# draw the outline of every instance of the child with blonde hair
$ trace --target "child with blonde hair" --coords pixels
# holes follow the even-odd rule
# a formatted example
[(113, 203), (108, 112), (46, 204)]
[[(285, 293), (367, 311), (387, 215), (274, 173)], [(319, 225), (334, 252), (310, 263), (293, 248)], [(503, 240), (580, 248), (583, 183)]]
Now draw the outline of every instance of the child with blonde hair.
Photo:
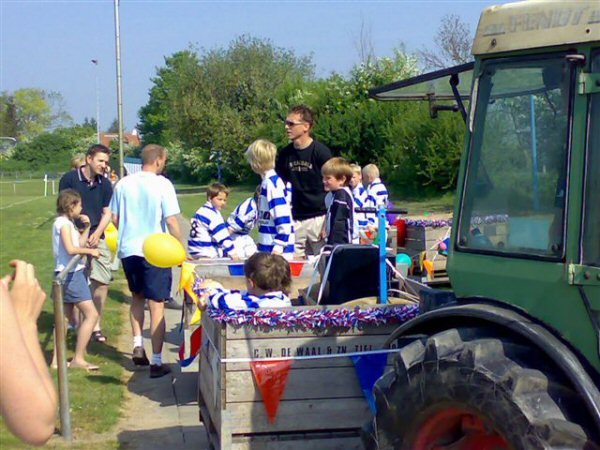
[[(55, 260), (55, 276), (65, 268), (74, 255), (87, 255), (97, 258), (101, 255), (97, 248), (87, 248), (86, 244), (89, 236), (90, 220), (88, 216), (81, 214), (82, 208), (81, 195), (74, 189), (63, 189), (59, 194), (57, 201), (57, 217), (53, 223), (52, 232), (53, 252)], [(67, 317), (73, 316), (73, 309), (77, 308), (83, 316), (78, 328), (77, 339), (74, 357), (68, 365), (72, 368), (82, 368), (89, 371), (98, 370), (99, 367), (86, 361), (85, 357), (86, 349), (92, 334), (93, 329), (98, 319), (98, 313), (93, 303), (88, 282), (84, 274), (85, 262), (80, 260), (76, 265), (67, 275), (63, 284), (63, 300), (65, 304), (65, 313)], [(85, 227), (81, 233), (76, 229), (74, 222), (77, 218)]]
[(258, 202), (258, 251), (282, 255), (286, 258), (291, 259), (294, 252), (294, 239), (291, 209), (291, 202), (290, 189), (277, 174), (274, 169), (277, 150), (274, 144), (267, 140), (260, 139), (253, 142), (248, 148), (245, 155), (253, 171), (261, 176), (262, 180)]
[[(352, 169), (353, 174), (350, 182), (350, 186), (356, 207), (361, 208), (365, 207), (367, 199), (367, 193), (362, 183), (362, 168), (357, 164), (354, 163), (349, 165)], [(359, 229), (364, 229), (368, 224), (367, 216), (363, 213), (356, 213), (356, 216)]]
[[(388, 191), (386, 187), (380, 179), (380, 173), (378, 167), (374, 164), (369, 164), (364, 167), (362, 173), (364, 182), (367, 184), (366, 193), (367, 191), (367, 199), (365, 203), (365, 207), (378, 209), (382, 206), (386, 207), (388, 203)], [(373, 227), (377, 227), (377, 216), (374, 212), (367, 215), (368, 225)]]

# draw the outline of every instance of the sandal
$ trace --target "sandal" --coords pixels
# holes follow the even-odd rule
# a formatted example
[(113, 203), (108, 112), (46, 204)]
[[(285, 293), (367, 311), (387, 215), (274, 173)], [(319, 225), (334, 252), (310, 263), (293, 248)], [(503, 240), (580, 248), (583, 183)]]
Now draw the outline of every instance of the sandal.
[(107, 341), (107, 337), (103, 334), (101, 330), (97, 330), (99, 331), (94, 331), (92, 334), (92, 339), (93, 339), (97, 342), (104, 343)]
[(73, 369), (83, 369), (87, 371), (88, 372), (95, 372), (99, 371), (100, 367), (96, 365), (89, 363), (85, 365), (74, 364), (72, 361), (68, 363), (68, 368)]

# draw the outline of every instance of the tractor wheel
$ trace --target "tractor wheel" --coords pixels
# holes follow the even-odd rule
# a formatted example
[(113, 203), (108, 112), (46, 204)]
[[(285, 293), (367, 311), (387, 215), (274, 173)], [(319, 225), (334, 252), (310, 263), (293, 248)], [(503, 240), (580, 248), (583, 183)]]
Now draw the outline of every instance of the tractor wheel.
[(577, 394), (562, 383), (558, 373), (532, 349), (509, 339), (490, 336), (490, 331), (476, 328), (455, 328), (427, 337), (417, 336), (406, 338), (413, 341), (404, 346), (396, 358), (394, 371), (390, 371), (378, 380), (374, 388), (377, 407), (377, 415), (363, 437), (366, 447), (370, 449), (434, 450), (462, 450), (599, 449), (584, 429), (592, 430), (589, 420), (584, 414)]

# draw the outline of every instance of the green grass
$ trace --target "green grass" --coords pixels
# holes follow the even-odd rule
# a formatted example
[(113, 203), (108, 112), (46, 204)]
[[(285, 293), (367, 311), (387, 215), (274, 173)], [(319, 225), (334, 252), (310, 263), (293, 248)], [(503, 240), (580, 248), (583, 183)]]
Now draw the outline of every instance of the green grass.
[[(73, 434), (76, 439), (95, 433), (103, 433), (112, 429), (120, 417), (120, 410), (125, 388), (121, 382), (123, 371), (120, 355), (114, 346), (123, 327), (123, 304), (125, 300), (122, 290), (123, 283), (121, 273), (115, 273), (115, 283), (111, 285), (103, 321), (103, 329), (109, 337), (109, 345), (91, 343), (89, 347), (89, 360), (101, 367), (100, 374), (88, 375), (85, 371), (69, 370), (69, 385), (71, 405), (71, 418)], [(10, 272), (9, 261), (16, 258), (25, 260), (34, 264), (38, 278), (48, 297), (38, 322), (41, 345), (49, 363), (53, 349), (52, 329), (53, 325), (53, 306), (50, 299), (51, 283), (54, 266), (51, 241), (51, 228), (55, 214), (55, 196), (37, 197), (35, 189), (29, 196), (25, 195), (13, 196), (3, 189), (0, 197), (0, 267), (0, 276)], [(20, 449), (25, 447), (7, 429), (0, 420), (0, 449)], [(68, 337), (68, 356), (72, 355), (75, 343), (73, 335)], [(56, 448), (77, 448), (72, 446), (64, 446), (58, 442), (52, 445)], [(114, 441), (113, 437), (97, 448), (107, 448), (108, 442)], [(34, 183), (22, 183), (22, 185), (32, 187)], [(56, 380), (56, 370), (50, 371)], [(23, 203), (16, 204), (15, 200)], [(0, 184), (4, 189), (5, 184)]]

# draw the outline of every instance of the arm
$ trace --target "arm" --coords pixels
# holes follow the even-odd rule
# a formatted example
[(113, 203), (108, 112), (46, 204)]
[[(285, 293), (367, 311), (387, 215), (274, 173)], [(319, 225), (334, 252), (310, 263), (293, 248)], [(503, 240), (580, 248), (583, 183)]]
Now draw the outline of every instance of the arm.
[(81, 214), (79, 218), (79, 219), (83, 224), (85, 226), (84, 230), (80, 232), (79, 245), (79, 247), (85, 247), (89, 239), (90, 221), (89, 217), (86, 215)]
[(285, 181), (283, 182), (289, 182), (289, 177), (286, 156), (283, 151), (277, 155), (276, 159), (275, 170), (278, 175)]
[(95, 257), (99, 257), (99, 251), (97, 248), (91, 249), (93, 248), (77, 247), (73, 245), (71, 234), (71, 226), (64, 224), (60, 230), (60, 234), (61, 240), (66, 250), (69, 255), (90, 255)]
[(211, 289), (208, 294), (209, 304), (214, 308), (225, 310), (229, 309), (238, 310), (245, 310), (251, 308), (257, 308), (259, 307), (258, 303), (254, 301), (253, 297), (248, 294), (233, 290), (219, 289)]
[(97, 247), (98, 243), (106, 228), (111, 221), (111, 210), (107, 205), (103, 210), (102, 216), (98, 226), (94, 232), (89, 236), (88, 241), (88, 245), (92, 247)]
[(181, 236), (181, 232), (178, 219), (178, 215), (173, 215), (166, 218), (165, 221), (167, 225), (169, 231), (171, 235), (172, 235), (176, 238), (181, 241), (182, 237)]
[(0, 386), (0, 411), (10, 430), (18, 437), (30, 445), (42, 445), (50, 438), (54, 431), (57, 406), (57, 396), (38, 339), (37, 320), (46, 297), (36, 278), (33, 266), (22, 261), (12, 261), (11, 264), (15, 269), (14, 283), (9, 293), (10, 276), (5, 276), (0, 283)]
[(220, 215), (217, 215), (211, 222), (209, 226), (209, 232), (212, 237), (219, 247), (223, 249), (224, 255), (229, 256), (233, 258), (237, 258), (237, 255), (235, 253), (233, 243), (230, 237), (227, 226)]
[(285, 186), (283, 182), (279, 182), (276, 184), (269, 184), (267, 188), (267, 198), (270, 215), (273, 219), (277, 233), (274, 238), (274, 244), (273, 253), (282, 254), (290, 239), (292, 232), (292, 221), (291, 208), (286, 198)]

